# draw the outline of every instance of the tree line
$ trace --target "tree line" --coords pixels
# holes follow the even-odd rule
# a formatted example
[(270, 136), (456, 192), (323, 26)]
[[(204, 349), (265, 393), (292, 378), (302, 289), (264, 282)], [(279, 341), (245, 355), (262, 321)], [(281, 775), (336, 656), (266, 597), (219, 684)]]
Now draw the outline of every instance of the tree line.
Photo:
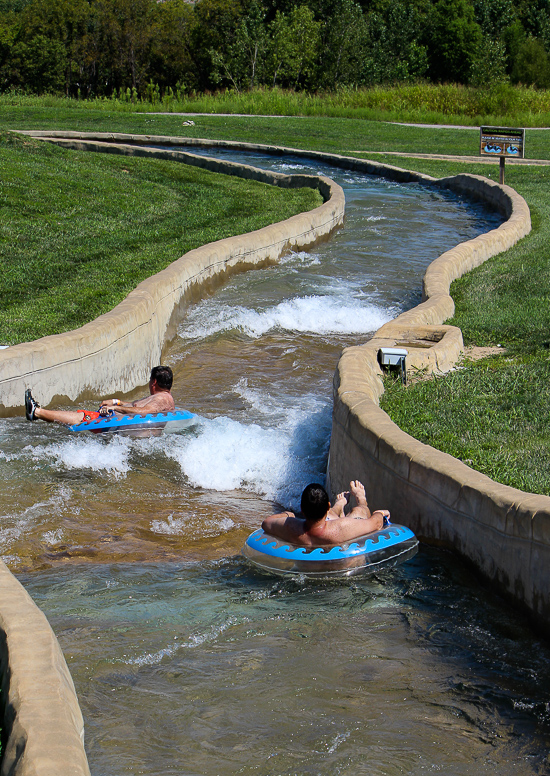
[(132, 100), (229, 88), (240, 91), (262, 86), (314, 91), (419, 81), (457, 83), (488, 87), (505, 81), (543, 88), (550, 88), (550, 0), (331, 0), (195, 0), (25, 0), (0, 0), (0, 92), (19, 90), (34, 94), (52, 93), (84, 98), (111, 96)]

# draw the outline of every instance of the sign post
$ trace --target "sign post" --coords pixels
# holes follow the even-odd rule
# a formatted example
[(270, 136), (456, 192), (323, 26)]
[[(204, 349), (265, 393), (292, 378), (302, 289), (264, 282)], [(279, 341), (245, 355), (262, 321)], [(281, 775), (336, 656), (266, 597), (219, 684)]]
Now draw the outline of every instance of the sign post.
[(487, 156), (499, 157), (500, 162), (499, 169), (499, 180), (500, 184), (504, 184), (505, 180), (505, 162), (506, 158), (524, 158), (525, 132), (525, 128), (514, 128), (483, 126), (480, 129), (480, 155)]

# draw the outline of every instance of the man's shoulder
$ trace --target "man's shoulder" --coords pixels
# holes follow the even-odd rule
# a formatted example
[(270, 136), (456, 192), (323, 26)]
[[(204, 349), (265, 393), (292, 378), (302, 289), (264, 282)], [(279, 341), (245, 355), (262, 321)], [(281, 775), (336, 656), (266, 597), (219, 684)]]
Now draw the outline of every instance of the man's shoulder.
[(160, 411), (173, 411), (175, 408), (175, 404), (173, 399), (171, 395), (167, 393), (167, 396), (162, 398), (157, 395), (155, 398), (154, 406)]
[(175, 408), (175, 404), (173, 398), (170, 393), (165, 393), (159, 394), (157, 393), (136, 401), (134, 407), (141, 408), (150, 412), (162, 412), (173, 411)]
[(163, 392), (155, 394), (154, 398), (167, 405), (174, 407), (175, 403), (171, 393), (169, 392)]
[(303, 520), (293, 515), (289, 516), (286, 512), (281, 514), (273, 515), (267, 518), (263, 521), (262, 525), (267, 533), (281, 540), (293, 543), (300, 543), (300, 538), (304, 536)]

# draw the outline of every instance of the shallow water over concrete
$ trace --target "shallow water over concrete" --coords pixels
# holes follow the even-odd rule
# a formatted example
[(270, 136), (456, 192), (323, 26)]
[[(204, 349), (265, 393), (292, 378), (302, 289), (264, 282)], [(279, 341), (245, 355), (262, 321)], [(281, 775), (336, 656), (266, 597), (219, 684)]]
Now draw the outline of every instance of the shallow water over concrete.
[[(16, 419), (0, 420), (0, 472), (6, 485), (0, 494), (0, 551), (50, 618), (67, 657), (85, 716), (91, 770), (95, 774), (389, 774), (440, 771), (456, 774), (544, 772), (547, 740), (548, 654), (516, 616), (488, 594), (450, 557), (424, 549), (413, 562), (380, 578), (336, 586), (285, 583), (255, 574), (237, 557), (245, 537), (276, 504), (295, 505), (304, 484), (324, 475), (330, 423), (332, 376), (341, 348), (364, 340), (384, 322), (418, 301), (421, 273), (446, 248), (497, 225), (498, 219), (448, 193), (329, 170), (347, 192), (346, 228), (311, 253), (291, 254), (276, 266), (237, 275), (182, 312), (176, 338), (166, 346), (164, 361), (174, 366), (176, 404), (198, 413), (198, 424), (187, 432), (146, 440), (76, 436), (65, 429)], [(304, 171), (303, 162), (255, 159), (285, 171)]]
[(85, 572), (67, 568), (22, 577), (37, 602), (46, 608), (69, 663), (82, 702), (92, 774), (103, 774), (347, 774), (510, 774), (543, 773), (548, 734), (548, 651), (495, 600), (472, 581), (468, 572), (450, 558), (425, 550), (412, 562), (379, 578), (340, 585), (301, 584), (258, 576), (236, 558), (168, 564), (93, 565)]

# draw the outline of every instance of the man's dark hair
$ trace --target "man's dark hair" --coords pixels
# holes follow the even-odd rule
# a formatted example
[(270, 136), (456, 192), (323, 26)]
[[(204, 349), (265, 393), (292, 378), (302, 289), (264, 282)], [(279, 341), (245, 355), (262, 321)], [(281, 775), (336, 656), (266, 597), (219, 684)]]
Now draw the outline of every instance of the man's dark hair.
[(160, 388), (168, 391), (171, 389), (173, 381), (173, 374), (171, 368), (167, 366), (156, 366), (151, 371), (151, 380), (155, 380)]
[(324, 487), (315, 483), (307, 485), (302, 494), (301, 501), (301, 509), (305, 519), (317, 522), (326, 514), (330, 507), (330, 502), (329, 497)]

